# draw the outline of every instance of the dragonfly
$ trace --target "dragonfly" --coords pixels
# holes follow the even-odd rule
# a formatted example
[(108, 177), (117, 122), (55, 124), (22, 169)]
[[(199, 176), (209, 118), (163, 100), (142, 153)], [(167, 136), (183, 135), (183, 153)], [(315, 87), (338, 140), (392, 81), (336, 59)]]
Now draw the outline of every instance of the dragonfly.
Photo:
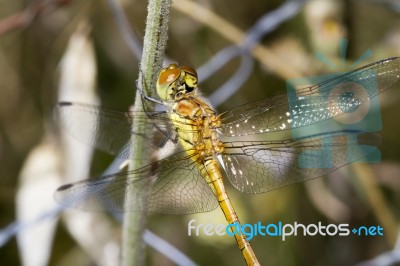
[[(143, 96), (143, 101), (149, 101), (162, 105), (165, 109), (158, 111), (122, 111), (80, 103), (62, 102), (54, 108), (54, 116), (62, 125), (63, 129), (79, 140), (124, 159), (129, 159), (131, 154), (148, 152), (154, 155), (149, 163), (136, 169), (120, 172), (61, 186), (55, 193), (55, 199), (65, 206), (90, 211), (104, 210), (121, 212), (134, 211), (167, 214), (186, 214), (211, 211), (220, 206), (229, 225), (241, 223), (230, 200), (224, 183), (226, 178), (239, 191), (253, 194), (266, 192), (286, 186), (320, 177), (365, 157), (366, 149), (360, 149), (359, 139), (353, 137), (357, 132), (345, 130), (296, 138), (289, 136), (292, 130), (305, 128), (328, 120), (342, 117), (369, 103), (376, 96), (400, 80), (400, 57), (393, 57), (370, 64), (318, 84), (298, 89), (296, 98), (290, 98), (285, 94), (245, 104), (229, 111), (219, 114), (200, 93), (196, 71), (190, 67), (171, 64), (160, 71), (156, 85), (157, 99)], [(258, 260), (244, 234), (236, 233), (235, 238), (247, 265), (259, 265)], [(316, 167), (325, 157), (327, 151), (331, 156), (329, 166)], [(353, 88), (362, 81), (364, 93), (359, 93)], [(139, 150), (134, 150), (138, 140), (146, 144)], [(275, 132), (289, 137), (273, 138)], [(345, 79), (347, 86), (340, 86)], [(329, 98), (323, 95), (329, 91)], [(301, 152), (309, 149), (313, 152)]]

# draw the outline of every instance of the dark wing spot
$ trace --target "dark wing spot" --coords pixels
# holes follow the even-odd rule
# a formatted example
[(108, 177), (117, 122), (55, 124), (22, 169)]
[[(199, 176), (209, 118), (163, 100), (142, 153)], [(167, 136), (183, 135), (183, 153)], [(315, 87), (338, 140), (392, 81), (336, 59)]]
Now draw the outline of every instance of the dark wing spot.
[(59, 102), (58, 105), (61, 106), (67, 106), (74, 105), (70, 102)]
[(68, 189), (74, 185), (71, 184), (65, 184), (67, 185), (63, 185), (56, 190), (58, 191), (62, 191)]

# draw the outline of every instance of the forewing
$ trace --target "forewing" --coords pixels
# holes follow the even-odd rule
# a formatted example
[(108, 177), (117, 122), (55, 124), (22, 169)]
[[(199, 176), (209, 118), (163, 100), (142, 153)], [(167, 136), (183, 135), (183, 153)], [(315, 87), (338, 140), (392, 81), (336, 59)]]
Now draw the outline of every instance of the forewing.
[[(156, 112), (147, 114), (143, 112), (123, 112), (102, 107), (84, 104), (67, 102), (63, 102), (56, 105), (53, 113), (55, 120), (59, 122), (62, 128), (72, 136), (78, 140), (86, 144), (91, 145), (99, 149), (118, 156), (122, 158), (129, 158), (130, 150), (134, 146), (132, 140), (132, 135), (136, 135), (151, 144), (156, 146), (165, 141), (171, 131), (171, 123), (166, 113), (160, 112)], [(136, 128), (140, 127), (144, 133), (139, 134), (133, 131), (133, 122)]]
[(221, 156), (222, 160), (222, 164), (229, 180), (239, 191), (250, 193), (262, 193), (293, 184), (313, 179), (322, 176), (348, 164), (364, 158), (369, 154), (376, 150), (376, 147), (358, 143), (358, 134), (342, 134), (340, 135), (328, 135), (297, 140), (265, 142), (261, 141), (255, 142), (237, 142), (225, 143), (225, 148), (224, 152)]
[[(284, 94), (258, 101), (246, 104), (230, 111), (221, 114), (220, 117), (222, 124), (218, 131), (223, 135), (228, 136), (243, 136), (291, 129), (311, 125), (328, 119), (334, 117), (342, 116), (353, 111), (400, 80), (400, 57), (386, 59), (366, 66), (313, 86), (297, 90), (297, 99), (288, 101), (288, 96)], [(357, 92), (351, 97), (347, 97), (344, 102), (342, 98), (347, 89), (350, 92)], [(357, 93), (359, 90), (357, 84), (363, 84), (363, 90), (369, 93)], [(321, 96), (329, 94), (329, 97)]]
[[(152, 213), (175, 214), (185, 214), (209, 211), (214, 209), (219, 205), (210, 187), (200, 174), (201, 166), (198, 167), (187, 155), (186, 152), (181, 151), (167, 158), (151, 164), (137, 170), (128, 172), (109, 175), (92, 180), (87, 180), (72, 184), (62, 186), (56, 192), (55, 197), (57, 201), (66, 206), (84, 210), (90, 210), (94, 211), (105, 210), (122, 212), (125, 211), (144, 211)], [(128, 195), (126, 191), (131, 191)]]

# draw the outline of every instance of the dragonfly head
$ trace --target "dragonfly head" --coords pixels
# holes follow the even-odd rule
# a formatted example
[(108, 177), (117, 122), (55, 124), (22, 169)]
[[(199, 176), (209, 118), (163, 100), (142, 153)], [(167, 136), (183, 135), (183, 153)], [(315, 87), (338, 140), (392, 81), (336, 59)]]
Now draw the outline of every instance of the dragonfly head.
[(198, 80), (196, 71), (193, 68), (185, 66), (179, 66), (175, 64), (170, 64), (168, 67), (161, 70), (157, 82), (157, 92), (159, 96), (162, 100), (174, 100), (180, 97), (185, 94), (193, 92), (197, 87)]

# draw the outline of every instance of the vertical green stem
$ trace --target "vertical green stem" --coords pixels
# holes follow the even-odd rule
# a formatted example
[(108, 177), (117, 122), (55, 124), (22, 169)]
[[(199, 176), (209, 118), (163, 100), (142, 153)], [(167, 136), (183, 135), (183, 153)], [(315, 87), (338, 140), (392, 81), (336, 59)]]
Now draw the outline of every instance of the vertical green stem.
[[(169, 12), (171, 0), (149, 0), (148, 7), (148, 13), (145, 32), (143, 53), (140, 65), (140, 70), (138, 84), (139, 86), (146, 85), (143, 89), (146, 95), (154, 96), (153, 91), (158, 73), (161, 68), (168, 36), (167, 32), (168, 28)], [(122, 265), (126, 266), (141, 265), (144, 263), (145, 245), (142, 237), (146, 224), (146, 215), (144, 211), (142, 212), (129, 212), (125, 213), (123, 224), (123, 236), (122, 259)], [(132, 150), (130, 168), (129, 170), (134, 170), (150, 162), (150, 153), (149, 149), (145, 149), (146, 144), (140, 138), (136, 137), (134, 141), (135, 145)], [(137, 90), (134, 108), (135, 111), (143, 111), (140, 94)], [(134, 132), (141, 132), (147, 135), (149, 134), (134, 123)], [(127, 190), (127, 200), (136, 198), (132, 195), (133, 191)], [(143, 152), (147, 150), (149, 153)]]

